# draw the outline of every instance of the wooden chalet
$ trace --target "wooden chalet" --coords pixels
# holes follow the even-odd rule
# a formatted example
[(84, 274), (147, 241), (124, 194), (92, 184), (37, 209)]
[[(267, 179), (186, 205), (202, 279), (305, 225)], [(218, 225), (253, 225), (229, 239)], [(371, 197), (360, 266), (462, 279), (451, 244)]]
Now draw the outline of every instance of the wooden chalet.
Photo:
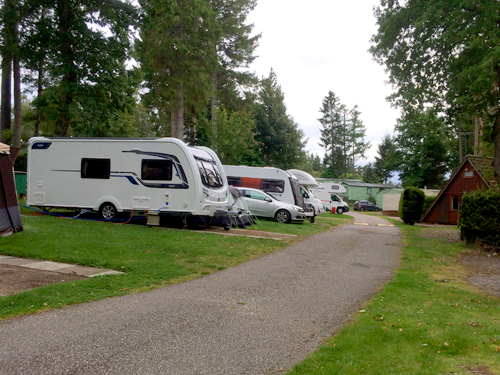
[(487, 189), (491, 187), (496, 187), (497, 183), (494, 177), (493, 164), (493, 158), (488, 158), (468, 155), (447, 182), (436, 198), (424, 214), (421, 222), (453, 225), (458, 224), (460, 212), (460, 208), (463, 194), (480, 189)]

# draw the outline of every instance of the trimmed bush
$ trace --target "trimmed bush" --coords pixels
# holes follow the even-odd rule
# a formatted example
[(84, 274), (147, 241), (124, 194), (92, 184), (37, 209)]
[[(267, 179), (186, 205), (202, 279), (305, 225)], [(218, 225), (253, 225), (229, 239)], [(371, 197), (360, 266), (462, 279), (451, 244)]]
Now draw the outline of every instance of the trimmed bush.
[(424, 214), (435, 199), (437, 197), (433, 196), (428, 196), (426, 195), (424, 199), (423, 210), (422, 214), (423, 212)]
[(460, 228), (461, 238), (470, 244), (479, 241), (484, 244), (497, 248), (500, 247), (500, 191), (490, 190), (485, 191), (479, 190), (469, 193), (463, 195), (461, 207)]
[(424, 192), (420, 189), (415, 187), (410, 187), (405, 189), (401, 195), (399, 206), (399, 216), (405, 223), (410, 225), (414, 225), (414, 223), (419, 221), (422, 215), (423, 211), (425, 196)]

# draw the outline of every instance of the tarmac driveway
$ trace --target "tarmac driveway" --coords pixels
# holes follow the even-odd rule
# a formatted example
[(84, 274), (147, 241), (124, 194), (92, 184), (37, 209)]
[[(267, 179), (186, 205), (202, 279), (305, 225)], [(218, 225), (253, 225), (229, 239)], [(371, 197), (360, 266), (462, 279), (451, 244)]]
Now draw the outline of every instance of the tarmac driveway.
[(0, 374), (240, 374), (281, 374), (302, 360), (320, 345), (322, 340), (338, 331), (347, 320), (391, 278), (400, 258), (400, 231), (381, 218), (350, 212), (361, 225), (348, 224), (314, 236), (264, 257), (195, 280), (158, 289), (145, 293), (108, 299), (0, 322)]

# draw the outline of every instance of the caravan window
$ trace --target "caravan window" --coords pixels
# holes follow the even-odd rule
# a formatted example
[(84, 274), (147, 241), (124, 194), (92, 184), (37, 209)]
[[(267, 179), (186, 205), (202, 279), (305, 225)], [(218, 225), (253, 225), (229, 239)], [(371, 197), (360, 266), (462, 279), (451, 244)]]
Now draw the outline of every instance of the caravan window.
[(276, 180), (262, 179), (261, 182), (261, 190), (265, 191), (266, 192), (270, 192), (283, 193), (285, 185), (283, 180)]
[(172, 181), (172, 160), (145, 159), (142, 160), (142, 161), (141, 176), (142, 180), (153, 180)]
[(227, 176), (228, 185), (237, 186), (242, 186), (242, 179), (241, 177), (237, 177)]
[(82, 158), (81, 163), (81, 178), (92, 179), (110, 179), (110, 159), (98, 159)]
[(210, 188), (219, 188), (224, 186), (224, 183), (216, 165), (210, 162), (197, 159), (197, 163), (203, 185)]

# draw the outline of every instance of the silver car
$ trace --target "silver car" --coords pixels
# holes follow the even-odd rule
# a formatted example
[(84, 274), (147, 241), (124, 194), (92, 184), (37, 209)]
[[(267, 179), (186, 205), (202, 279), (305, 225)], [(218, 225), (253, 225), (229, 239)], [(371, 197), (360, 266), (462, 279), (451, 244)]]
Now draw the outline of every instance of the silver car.
[(304, 221), (305, 217), (304, 209), (298, 206), (283, 202), (260, 190), (251, 188), (237, 188), (242, 194), (249, 208), (253, 215), (260, 217), (273, 218), (277, 221), (283, 223), (289, 223), (293, 221)]

